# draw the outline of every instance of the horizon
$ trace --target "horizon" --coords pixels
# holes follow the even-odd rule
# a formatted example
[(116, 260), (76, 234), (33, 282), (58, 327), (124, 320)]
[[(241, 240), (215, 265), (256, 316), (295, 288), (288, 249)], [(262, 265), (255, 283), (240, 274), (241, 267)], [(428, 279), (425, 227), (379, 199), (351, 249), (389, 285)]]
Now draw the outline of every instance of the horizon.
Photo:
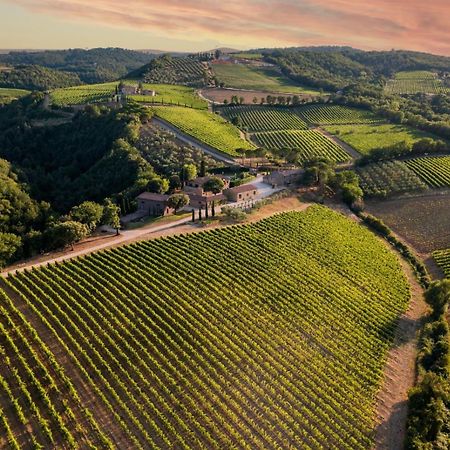
[(157, 50), (163, 52), (193, 53), (224, 47), (240, 50), (256, 48), (278, 48), (324, 46), (348, 46), (368, 51), (389, 51), (394, 48), (450, 56), (450, 34), (446, 12), (446, 0), (434, 0), (431, 5), (415, 0), (400, 0), (395, 4), (386, 0), (369, 0), (362, 5), (350, 0), (269, 0), (263, 4), (257, 0), (231, 1), (224, 4), (215, 0), (202, 4), (195, 0), (186, 0), (181, 4), (176, 0), (155, 1), (131, 0), (125, 10), (122, 3), (115, 0), (105, 0), (94, 2), (83, 0), (61, 0), (57, 3), (46, 0), (0, 0), (0, 15), (5, 19), (0, 34), (3, 50), (60, 50), (78, 48), (84, 49), (114, 47), (138, 50)]

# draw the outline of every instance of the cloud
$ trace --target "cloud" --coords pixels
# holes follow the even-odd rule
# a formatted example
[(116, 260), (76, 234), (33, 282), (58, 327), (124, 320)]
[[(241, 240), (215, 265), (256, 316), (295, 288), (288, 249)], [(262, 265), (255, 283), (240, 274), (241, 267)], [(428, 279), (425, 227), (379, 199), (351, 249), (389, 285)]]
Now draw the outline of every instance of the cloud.
[(354, 0), (226, 0), (130, 0), (126, 2), (114, 0), (5, 0), (39, 14), (58, 17), (69, 20), (94, 22), (102, 25), (130, 29), (138, 29), (169, 37), (191, 37), (222, 40), (241, 47), (263, 46), (320, 45), (325, 44), (348, 45), (369, 49), (407, 48), (450, 55), (450, 30), (448, 16), (448, 0), (434, 0), (427, 2), (420, 0), (366, 0), (358, 2)]

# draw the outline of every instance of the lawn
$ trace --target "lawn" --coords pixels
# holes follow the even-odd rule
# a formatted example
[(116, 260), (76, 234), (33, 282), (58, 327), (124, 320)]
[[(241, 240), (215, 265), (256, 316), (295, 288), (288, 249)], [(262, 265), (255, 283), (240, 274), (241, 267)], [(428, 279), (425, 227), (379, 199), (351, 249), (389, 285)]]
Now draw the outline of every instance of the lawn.
[(0, 88), (0, 104), (7, 103), (30, 94), (30, 91), (21, 89), (5, 88)]
[(270, 68), (261, 68), (251, 67), (241, 64), (212, 64), (213, 70), (219, 80), (225, 83), (225, 87), (229, 87), (233, 88), (259, 90), (269, 92), (273, 92), (297, 94), (308, 94), (319, 95), (318, 91), (311, 88), (308, 88), (297, 85), (287, 78)]
[(389, 147), (404, 141), (410, 144), (427, 137), (435, 137), (429, 134), (403, 125), (385, 124), (362, 124), (360, 125), (330, 125), (324, 127), (327, 131), (337, 136), (343, 141), (350, 145), (361, 154), (369, 154), (372, 150), (383, 147)]
[(255, 146), (241, 137), (239, 129), (218, 115), (205, 111), (180, 107), (174, 107), (161, 106), (152, 108), (155, 114), (178, 128), (183, 132), (212, 147), (224, 153), (234, 156), (238, 155), (237, 149), (243, 148), (249, 150), (254, 149)]

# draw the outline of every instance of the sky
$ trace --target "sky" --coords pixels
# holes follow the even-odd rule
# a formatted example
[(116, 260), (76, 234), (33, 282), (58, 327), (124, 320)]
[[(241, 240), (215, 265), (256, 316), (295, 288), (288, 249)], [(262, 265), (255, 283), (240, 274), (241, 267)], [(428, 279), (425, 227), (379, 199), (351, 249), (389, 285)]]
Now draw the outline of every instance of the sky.
[(218, 47), (247, 48), (319, 45), (346, 45), (371, 50), (409, 49), (450, 56), (450, 0), (219, 0), (0, 0), (0, 49), (44, 49), (108, 47), (120, 47), (138, 49), (158, 49), (166, 51), (194, 51), (207, 50)]

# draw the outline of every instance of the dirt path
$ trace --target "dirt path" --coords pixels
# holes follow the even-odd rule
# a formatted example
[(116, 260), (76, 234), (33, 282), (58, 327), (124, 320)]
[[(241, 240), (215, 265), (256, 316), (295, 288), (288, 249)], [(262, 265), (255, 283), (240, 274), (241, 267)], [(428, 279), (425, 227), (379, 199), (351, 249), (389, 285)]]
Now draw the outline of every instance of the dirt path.
[(359, 159), (362, 155), (359, 153), (352, 147), (334, 135), (319, 127), (315, 128), (314, 129), (322, 134), (322, 135), (331, 140), (335, 143), (341, 147), (355, 159)]
[(404, 272), (408, 279), (411, 290), (411, 299), (408, 309), (400, 318), (396, 331), (393, 345), (387, 356), (383, 385), (377, 397), (376, 417), (375, 450), (398, 450), (403, 448), (406, 435), (406, 425), (408, 409), (408, 390), (414, 386), (416, 378), (416, 363), (418, 334), (423, 322), (427, 309), (426, 305), (423, 299), (423, 289), (418, 283), (409, 264), (402, 259), (400, 259)]

